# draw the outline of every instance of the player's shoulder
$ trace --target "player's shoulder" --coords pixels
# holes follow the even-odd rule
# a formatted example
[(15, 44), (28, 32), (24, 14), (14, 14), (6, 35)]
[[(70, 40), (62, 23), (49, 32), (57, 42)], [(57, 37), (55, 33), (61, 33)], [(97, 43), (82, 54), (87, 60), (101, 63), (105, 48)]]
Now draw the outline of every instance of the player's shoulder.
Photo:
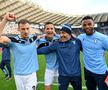
[(76, 37), (78, 38), (86, 36), (86, 34), (84, 33), (80, 34)]
[(14, 36), (8, 36), (9, 39), (13, 42), (18, 42), (20, 38), (19, 37), (18, 35)]
[(102, 37), (108, 37), (107, 35), (101, 33), (96, 31), (95, 34), (95, 36), (97, 36), (101, 38)]
[(41, 37), (43, 38), (38, 38), (37, 41), (39, 44), (44, 43), (48, 40), (45, 39), (45, 37)]
[(79, 38), (74, 37), (70, 39), (72, 40), (70, 41), (74, 42), (73, 41), (80, 43), (81, 42)]

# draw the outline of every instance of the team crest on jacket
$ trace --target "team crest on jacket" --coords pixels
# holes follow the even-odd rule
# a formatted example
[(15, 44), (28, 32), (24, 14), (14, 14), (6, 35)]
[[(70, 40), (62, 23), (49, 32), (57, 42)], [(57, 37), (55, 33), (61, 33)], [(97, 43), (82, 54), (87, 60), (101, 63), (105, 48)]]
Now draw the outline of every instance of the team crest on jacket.
[(77, 42), (73, 41), (72, 40), (73, 44), (77, 44), (75, 43)]

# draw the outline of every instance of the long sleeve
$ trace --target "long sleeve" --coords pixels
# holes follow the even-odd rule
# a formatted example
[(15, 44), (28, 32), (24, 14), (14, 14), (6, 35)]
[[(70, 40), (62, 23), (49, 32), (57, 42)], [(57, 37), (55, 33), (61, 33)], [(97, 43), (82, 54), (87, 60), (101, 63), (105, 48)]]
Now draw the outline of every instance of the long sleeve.
[(57, 50), (57, 43), (55, 43), (50, 46), (46, 46), (39, 49), (37, 49), (37, 53), (40, 54), (47, 54)]

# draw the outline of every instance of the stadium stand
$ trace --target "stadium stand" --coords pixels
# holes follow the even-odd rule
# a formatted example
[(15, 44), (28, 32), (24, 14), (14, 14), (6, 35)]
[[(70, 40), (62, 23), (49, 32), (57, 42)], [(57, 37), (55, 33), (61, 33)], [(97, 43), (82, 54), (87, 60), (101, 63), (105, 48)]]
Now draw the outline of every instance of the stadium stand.
[[(41, 26), (40, 22), (41, 23), (44, 23), (48, 21), (52, 22), (56, 25), (54, 26), (60, 26), (61, 24), (68, 23), (72, 25), (73, 26), (77, 26), (74, 28), (72, 27), (75, 34), (77, 35), (81, 33), (83, 33), (81, 27), (79, 27), (82, 19), (85, 16), (83, 15), (79, 16), (77, 15), (75, 16), (71, 15), (71, 16), (60, 13), (50, 12), (44, 10), (38, 5), (30, 2), (30, 0), (0, 0), (0, 21), (6, 12), (11, 12), (16, 13), (14, 14), (18, 17), (17, 18), (16, 22), (20, 20), (21, 19), (26, 19), (30, 21), (32, 25), (33, 24), (34, 24), (33, 26), (33, 30), (30, 32), (33, 34), (42, 34), (43, 32), (42, 28), (40, 28)], [(96, 24), (96, 31), (98, 28), (100, 33), (101, 32), (107, 35), (108, 35), (108, 25), (107, 27), (108, 23), (107, 24), (108, 20), (108, 13), (103, 13), (99, 14), (93, 14), (89, 16), (92, 16)], [(10, 24), (8, 24), (4, 33), (5, 34), (18, 34), (17, 28), (16, 23), (14, 28), (13, 25), (15, 22), (13, 24), (13, 22)], [(58, 33), (59, 28), (56, 28), (56, 29)], [(34, 29), (35, 24), (36, 26)], [(39, 30), (40, 29), (40, 32)]]
[[(9, 22), (11, 23), (7, 23), (4, 31), (3, 34), (8, 35), (14, 35), (19, 34), (18, 29), (17, 23), (13, 22)], [(43, 33), (38, 29), (36, 28), (39, 28), (39, 26), (35, 27), (37, 26), (33, 24), (31, 24), (31, 29), (30, 33), (32, 34), (41, 35)]]

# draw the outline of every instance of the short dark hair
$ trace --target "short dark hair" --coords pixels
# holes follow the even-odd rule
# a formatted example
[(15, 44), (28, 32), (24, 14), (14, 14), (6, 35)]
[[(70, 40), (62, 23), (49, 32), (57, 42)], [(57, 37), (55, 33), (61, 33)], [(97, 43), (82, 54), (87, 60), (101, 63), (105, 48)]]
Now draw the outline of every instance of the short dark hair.
[(20, 24), (24, 24), (29, 23), (29, 21), (25, 19), (21, 19), (18, 23), (18, 26)]
[(84, 18), (80, 21), (83, 22), (81, 21), (89, 19), (93, 20), (94, 19), (90, 16), (87, 16), (83, 17)]
[(44, 26), (45, 29), (46, 25), (50, 24), (55, 25), (51, 22), (46, 22)]

